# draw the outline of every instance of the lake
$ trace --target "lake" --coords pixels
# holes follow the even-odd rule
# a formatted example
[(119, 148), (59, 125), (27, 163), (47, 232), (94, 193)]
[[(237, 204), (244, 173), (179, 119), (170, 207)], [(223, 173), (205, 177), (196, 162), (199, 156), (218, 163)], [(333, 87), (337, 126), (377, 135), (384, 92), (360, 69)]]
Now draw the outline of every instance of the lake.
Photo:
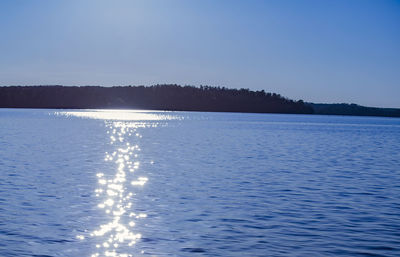
[(400, 256), (400, 119), (392, 118), (265, 114), (178, 112), (110, 110), (50, 110), (0, 109), (0, 256), (234, 256)]

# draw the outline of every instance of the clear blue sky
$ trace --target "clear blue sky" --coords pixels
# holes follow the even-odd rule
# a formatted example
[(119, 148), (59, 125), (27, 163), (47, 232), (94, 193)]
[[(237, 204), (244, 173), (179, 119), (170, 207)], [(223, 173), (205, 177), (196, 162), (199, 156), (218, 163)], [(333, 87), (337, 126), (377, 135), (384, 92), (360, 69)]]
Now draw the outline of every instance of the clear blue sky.
[(316, 102), (352, 102), (369, 106), (400, 107), (400, 1), (370, 0), (306, 0), (248, 1), (222, 0), (160, 0), (156, 1), (112, 0), (0, 0), (0, 85), (27, 85), (50, 84), (77, 85), (149, 85), (160, 83), (224, 86), (234, 88), (247, 88), (279, 93), (290, 98)]

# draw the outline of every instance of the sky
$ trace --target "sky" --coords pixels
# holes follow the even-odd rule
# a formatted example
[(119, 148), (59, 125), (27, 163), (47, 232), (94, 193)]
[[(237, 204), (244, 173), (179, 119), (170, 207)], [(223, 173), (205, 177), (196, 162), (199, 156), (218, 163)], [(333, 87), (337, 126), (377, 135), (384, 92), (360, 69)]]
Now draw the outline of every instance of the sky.
[(371, 0), (241, 0), (69, 0), (0, 0), (0, 86), (17, 85), (101, 85), (105, 86), (124, 85), (149, 85), (167, 83), (196, 86), (207, 85), (234, 88), (247, 88), (277, 93), (292, 99), (321, 103), (355, 103), (368, 106), (387, 107), (400, 107), (400, 1)]

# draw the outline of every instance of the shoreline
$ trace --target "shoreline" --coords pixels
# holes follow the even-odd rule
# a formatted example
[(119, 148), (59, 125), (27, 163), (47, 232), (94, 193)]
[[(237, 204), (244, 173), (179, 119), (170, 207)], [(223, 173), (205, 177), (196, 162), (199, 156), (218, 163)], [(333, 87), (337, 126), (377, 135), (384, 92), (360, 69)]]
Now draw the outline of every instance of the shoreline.
[(274, 112), (276, 113), (270, 112), (250, 112), (228, 111), (212, 111), (190, 110), (173, 110), (163, 109), (165, 110), (157, 109), (150, 109), (128, 108), (84, 108), (74, 107), (68, 108), (46, 107), (0, 107), (0, 110), (5, 109), (18, 110), (78, 110), (94, 110), (103, 111), (101, 110), (109, 111), (113, 110), (118, 111), (133, 111), (166, 112), (193, 112), (198, 113), (202, 112), (207, 113), (221, 113), (244, 114), (265, 114), (288, 115), (294, 115), (303, 116), (301, 115), (310, 116), (328, 116), (351, 117), (366, 117), (387, 118), (400, 118), (400, 116), (395, 116), (373, 115), (366, 115), (344, 114), (334, 114), (312, 113), (280, 113)]

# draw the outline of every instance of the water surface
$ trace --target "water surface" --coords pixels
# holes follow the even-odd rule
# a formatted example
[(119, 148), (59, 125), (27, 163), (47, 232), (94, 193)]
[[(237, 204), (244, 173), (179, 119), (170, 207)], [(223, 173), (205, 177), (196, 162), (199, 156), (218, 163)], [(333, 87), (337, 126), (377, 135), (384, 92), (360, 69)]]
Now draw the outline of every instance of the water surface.
[(386, 118), (263, 114), (72, 110), (24, 110), (0, 109), (0, 256), (339, 256), (400, 256), (400, 119)]

